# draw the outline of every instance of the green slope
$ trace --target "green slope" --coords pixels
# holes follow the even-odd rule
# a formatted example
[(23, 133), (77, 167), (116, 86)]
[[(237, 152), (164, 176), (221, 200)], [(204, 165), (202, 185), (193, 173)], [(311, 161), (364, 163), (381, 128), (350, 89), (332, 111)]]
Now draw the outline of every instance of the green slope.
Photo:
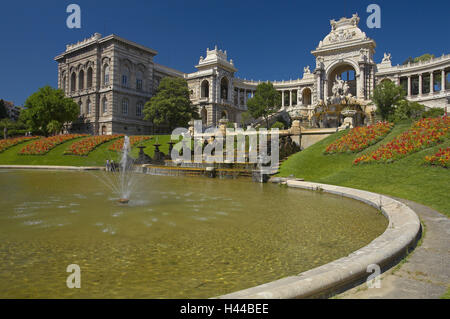
[[(90, 153), (85, 157), (81, 156), (67, 155), (62, 154), (69, 145), (84, 138), (79, 138), (61, 144), (56, 147), (44, 155), (18, 155), (18, 153), (23, 147), (29, 143), (34, 143), (32, 141), (17, 145), (0, 154), (0, 165), (50, 165), (73, 166), (104, 166), (106, 159), (112, 159), (115, 161), (119, 161), (119, 155), (115, 152), (108, 150), (109, 146), (115, 142), (111, 141), (101, 145)], [(160, 136), (155, 136), (150, 140), (143, 143), (143, 145), (147, 147), (144, 152), (153, 157), (154, 151), (153, 143), (154, 144), (156, 140), (161, 144), (160, 150), (167, 154), (168, 150), (168, 142), (171, 137), (167, 135)], [(137, 158), (138, 148), (132, 148), (132, 156)]]
[(345, 133), (341, 132), (334, 134), (303, 151), (292, 156), (281, 165), (279, 176), (287, 177), (292, 175), (310, 181), (357, 188), (407, 199), (418, 202), (433, 208), (450, 217), (450, 170), (443, 168), (424, 165), (423, 158), (436, 152), (441, 148), (450, 146), (449, 140), (442, 144), (416, 153), (391, 164), (369, 164), (353, 166), (352, 162), (357, 156), (373, 150), (390, 140), (410, 127), (410, 123), (403, 123), (396, 126), (385, 139), (358, 154), (348, 154), (322, 155), (327, 146)]

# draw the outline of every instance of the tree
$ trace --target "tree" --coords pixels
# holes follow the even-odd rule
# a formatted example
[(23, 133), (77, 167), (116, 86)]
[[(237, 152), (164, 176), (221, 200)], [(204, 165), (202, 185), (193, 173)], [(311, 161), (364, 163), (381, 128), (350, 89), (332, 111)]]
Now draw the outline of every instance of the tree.
[(157, 94), (153, 97), (145, 104), (144, 109), (145, 119), (150, 121), (155, 125), (169, 126), (170, 131), (178, 127), (186, 127), (192, 118), (197, 119), (198, 117), (197, 109), (191, 103), (189, 96), (189, 90), (186, 80), (179, 78), (167, 77), (162, 79), (157, 90)]
[(20, 113), (20, 118), (31, 131), (48, 136), (49, 133), (54, 133), (55, 126), (62, 127), (65, 123), (75, 121), (79, 115), (79, 107), (72, 99), (64, 97), (64, 92), (59, 89), (55, 89), (49, 86), (45, 86), (34, 93), (25, 101), (25, 109)]
[(263, 117), (266, 122), (266, 127), (269, 128), (269, 116), (277, 112), (281, 106), (281, 96), (273, 86), (274, 85), (270, 82), (266, 83), (260, 83), (257, 87), (253, 98), (250, 98), (247, 103), (248, 110), (253, 118)]
[(388, 120), (389, 116), (393, 114), (394, 110), (394, 106), (400, 101), (404, 99), (405, 95), (404, 89), (396, 85), (390, 81), (383, 81), (375, 87), (373, 95), (371, 99), (377, 107), (377, 113), (380, 114), (383, 120)]
[(13, 122), (9, 119), (8, 118), (4, 118), (0, 120), (0, 125), (1, 131), (3, 135), (3, 138), (6, 139), (8, 138), (8, 130), (13, 126)]
[(8, 114), (6, 108), (6, 106), (3, 99), (1, 99), (0, 102), (0, 119), (8, 118)]
[(392, 116), (389, 117), (390, 121), (392, 121), (396, 123), (401, 121), (408, 120), (416, 120), (420, 119), (425, 111), (425, 106), (416, 102), (411, 102), (406, 100), (402, 100), (397, 103), (394, 111)]
[(57, 135), (62, 129), (62, 124), (59, 122), (55, 120), (53, 120), (47, 124), (46, 128), (48, 133)]
[(244, 127), (250, 123), (251, 122), (251, 118), (252, 118), (250, 113), (247, 111), (242, 113), (241, 114), (241, 125)]
[(427, 61), (433, 58), (435, 58), (435, 56), (436, 55), (427, 53), (415, 58), (409, 57), (404, 63), (403, 61), (403, 65), (407, 65), (409, 63), (416, 63), (422, 61), (422, 62)]

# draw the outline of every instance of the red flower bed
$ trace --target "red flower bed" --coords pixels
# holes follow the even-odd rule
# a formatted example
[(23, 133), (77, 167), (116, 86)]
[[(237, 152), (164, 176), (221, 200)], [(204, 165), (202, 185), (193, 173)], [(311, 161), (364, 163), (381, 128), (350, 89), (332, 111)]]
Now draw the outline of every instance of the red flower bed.
[(373, 152), (355, 159), (354, 164), (374, 162), (392, 162), (413, 153), (423, 149), (428, 148), (440, 143), (448, 137), (449, 131), (450, 120), (447, 116), (440, 118), (429, 118), (423, 119), (415, 123), (411, 128), (400, 135), (392, 141), (380, 147)]
[(58, 135), (46, 138), (40, 139), (34, 142), (29, 144), (23, 148), (19, 153), (19, 155), (43, 155), (47, 153), (52, 149), (61, 144), (67, 141), (77, 138), (89, 136), (86, 134), (69, 134), (67, 135)]
[(325, 154), (330, 154), (351, 152), (353, 153), (358, 152), (376, 143), (387, 135), (393, 127), (393, 123), (382, 122), (366, 127), (358, 127), (351, 129), (349, 133), (342, 137), (338, 140), (328, 146), (325, 151)]
[(123, 135), (104, 135), (100, 136), (92, 136), (79, 141), (72, 144), (65, 150), (64, 155), (71, 155), (86, 156), (92, 151), (100, 145), (118, 138), (123, 137)]
[[(129, 137), (130, 141), (130, 146), (132, 147), (138, 143), (143, 142), (152, 138), (151, 136), (131, 136)], [(114, 151), (121, 151), (123, 147), (124, 139), (125, 138), (121, 138), (113, 143), (109, 148), (109, 150)]]
[(435, 154), (431, 156), (426, 156), (425, 158), (425, 162), (431, 165), (437, 165), (441, 166), (445, 168), (449, 168), (450, 166), (450, 147), (445, 148), (447, 149), (441, 149)]
[(0, 153), (1, 153), (9, 148), (27, 141), (33, 140), (38, 138), (40, 137), (34, 136), (31, 136), (27, 137), (22, 137), (12, 138), (0, 140)]

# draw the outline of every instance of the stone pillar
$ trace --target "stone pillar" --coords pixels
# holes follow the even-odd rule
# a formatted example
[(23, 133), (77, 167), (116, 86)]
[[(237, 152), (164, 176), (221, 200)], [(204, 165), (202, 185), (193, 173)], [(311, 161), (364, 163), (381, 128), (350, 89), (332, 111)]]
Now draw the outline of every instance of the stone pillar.
[(358, 99), (365, 99), (364, 88), (364, 83), (365, 75), (364, 68), (364, 64), (360, 64), (360, 70), (359, 77), (358, 81), (356, 81), (357, 86), (356, 90)]
[(326, 103), (328, 95), (328, 80), (326, 79), (324, 79), (323, 98), (324, 103)]
[(418, 91), (419, 96), (422, 96), (422, 90), (423, 92), (422, 88), (423, 80), (422, 74), (419, 74), (419, 93)]
[(446, 86), (445, 70), (446, 69), (442, 70), (441, 81), (441, 92), (444, 92), (446, 89), (445, 84)]
[(293, 102), (292, 99), (292, 90), (289, 90), (289, 95), (290, 101), (289, 105), (291, 108), (293, 104), (291, 103)]
[(247, 104), (247, 91), (248, 90), (244, 89), (244, 106), (248, 105)]
[(408, 79), (407, 95), (409, 97), (411, 97), (411, 77), (410, 75), (407, 77)]
[(282, 90), (282, 102), (281, 106), (284, 107), (285, 106), (284, 103), (285, 98), (284, 97), (284, 90)]
[(240, 107), (240, 88), (238, 88), (237, 93), (237, 106)]
[(430, 94), (433, 94), (434, 92), (434, 72), (430, 72)]
[(291, 134), (292, 141), (296, 143), (299, 146), (301, 146), (301, 132), (300, 121), (297, 119), (295, 119), (292, 123), (292, 125), (290, 129), (289, 130), (289, 134)]

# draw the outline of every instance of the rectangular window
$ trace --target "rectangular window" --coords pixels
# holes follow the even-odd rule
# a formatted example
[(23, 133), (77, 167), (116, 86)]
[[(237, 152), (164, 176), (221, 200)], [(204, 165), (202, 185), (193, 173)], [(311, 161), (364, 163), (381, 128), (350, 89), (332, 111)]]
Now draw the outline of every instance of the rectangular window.
[(142, 81), (141, 79), (137, 79), (136, 84), (136, 89), (138, 90), (142, 90)]
[(140, 103), (138, 103), (136, 107), (136, 116), (141, 116), (142, 114), (142, 104)]
[(127, 113), (128, 115), (128, 100), (124, 100), (122, 103), (122, 114), (126, 115)]
[(127, 77), (128, 76), (124, 75), (122, 77), (122, 85), (126, 87), (127, 85)]

